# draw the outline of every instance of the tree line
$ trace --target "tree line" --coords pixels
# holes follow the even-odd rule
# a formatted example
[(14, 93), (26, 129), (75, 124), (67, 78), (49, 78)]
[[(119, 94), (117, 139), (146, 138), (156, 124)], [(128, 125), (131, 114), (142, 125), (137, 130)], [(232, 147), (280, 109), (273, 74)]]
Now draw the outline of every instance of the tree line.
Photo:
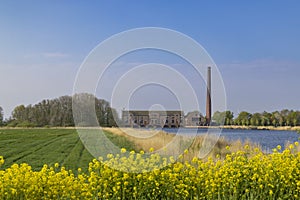
[[(111, 108), (109, 102), (97, 98), (91, 94), (84, 93), (80, 94), (76, 94), (72, 97), (73, 96), (61, 96), (61, 97), (49, 100), (49, 99), (44, 100), (34, 105), (20, 105), (15, 107), (10, 118), (6, 120), (3, 120), (3, 111), (0, 106), (0, 125), (5, 125), (11, 127), (43, 127), (47, 126), (52, 127), (62, 127), (75, 126), (74, 119), (72, 103), (76, 103), (77, 108), (79, 108), (75, 114), (76, 120), (76, 125), (81, 126), (95, 126), (99, 125), (104, 127), (108, 127), (117, 126), (117, 123), (113, 116), (117, 117), (117, 113), (115, 109)], [(88, 106), (91, 101), (93, 104), (93, 110)], [(96, 113), (96, 118), (94, 117), (93, 113)], [(73, 98), (77, 99), (75, 102)]]
[[(34, 105), (20, 105), (14, 108), (12, 115), (9, 119), (4, 120), (2, 107), (0, 105), (0, 126), (19, 127), (43, 127), (47, 126), (54, 127), (60, 127), (75, 126), (74, 120), (77, 126), (99, 126), (108, 127), (117, 126), (120, 122), (116, 110), (112, 108), (108, 102), (102, 99), (98, 99), (92, 94), (83, 93), (81, 94), (76, 94), (73, 96), (62, 96), (51, 100), (47, 99), (40, 102)], [(212, 118), (215, 125), (232, 125), (255, 126), (300, 126), (300, 111), (298, 111), (285, 109), (280, 111), (256, 113), (250, 113), (246, 111), (242, 111), (234, 118), (234, 113), (228, 110), (223, 112), (217, 111), (214, 113)], [(74, 111), (72, 105), (78, 108)], [(93, 113), (97, 114), (95, 119)]]
[(234, 116), (233, 112), (229, 111), (219, 112), (220, 111), (215, 112), (212, 118), (215, 124), (220, 125), (237, 125), (250, 126), (248, 125), (255, 126), (276, 126), (274, 127), (281, 126), (300, 126), (300, 111), (297, 111), (285, 109), (284, 110), (271, 112), (254, 113), (252, 114), (248, 112), (244, 111), (240, 112), (236, 118), (234, 118)]

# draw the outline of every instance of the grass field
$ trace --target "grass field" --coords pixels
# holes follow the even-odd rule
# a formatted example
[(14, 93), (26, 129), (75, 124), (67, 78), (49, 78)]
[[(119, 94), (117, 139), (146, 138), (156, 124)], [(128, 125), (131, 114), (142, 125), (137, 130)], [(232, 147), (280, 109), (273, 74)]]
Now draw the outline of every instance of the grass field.
[[(88, 169), (88, 164), (93, 158), (83, 145), (75, 129), (0, 129), (0, 154), (6, 159), (5, 164), (0, 168), (6, 168), (10, 166), (14, 163), (27, 163), (32, 166), (33, 170), (39, 170), (43, 167), (43, 163), (52, 166), (56, 163), (66, 167), (66, 169), (70, 169), (76, 171), (78, 167), (81, 167), (84, 172)], [(111, 133), (105, 132), (106, 136), (115, 144), (129, 149), (134, 149), (134, 145), (126, 140), (124, 137), (112, 135)]]

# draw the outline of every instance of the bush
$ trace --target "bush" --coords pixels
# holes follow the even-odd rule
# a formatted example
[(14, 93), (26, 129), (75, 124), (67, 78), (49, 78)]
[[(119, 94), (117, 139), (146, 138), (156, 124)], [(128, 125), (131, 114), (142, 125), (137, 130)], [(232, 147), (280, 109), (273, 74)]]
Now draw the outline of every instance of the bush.
[(29, 128), (36, 127), (36, 124), (26, 121), (22, 122), (21, 122), (16, 125), (16, 127), (22, 127)]
[(9, 121), (6, 126), (9, 127), (16, 127), (18, 125), (18, 121), (14, 120), (10, 121)]

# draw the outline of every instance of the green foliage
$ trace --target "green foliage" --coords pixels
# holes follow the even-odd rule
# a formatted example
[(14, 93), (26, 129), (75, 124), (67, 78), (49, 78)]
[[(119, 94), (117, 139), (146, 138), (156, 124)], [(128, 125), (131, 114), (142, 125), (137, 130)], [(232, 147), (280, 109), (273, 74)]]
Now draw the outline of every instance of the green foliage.
[(24, 121), (19, 123), (15, 126), (17, 127), (21, 127), (28, 128), (36, 127), (36, 124), (32, 123), (28, 121)]
[(262, 122), (261, 117), (262, 117), (260, 113), (255, 113), (251, 116), (250, 120), (250, 124), (254, 126), (260, 126), (261, 124), (261, 120)]
[(281, 126), (300, 126), (300, 111), (296, 111), (284, 109), (285, 110), (279, 111), (275, 111), (271, 113), (265, 111), (261, 113), (256, 113), (252, 114), (248, 112), (244, 111), (240, 113), (239, 114), (236, 118), (233, 118), (233, 113), (229, 111), (222, 112), (216, 111), (213, 116), (213, 120), (214, 120), (216, 124), (221, 125), (232, 125), (230, 124), (249, 126), (247, 125), (256, 126), (276, 126), (274, 127)]
[[(19, 123), (21, 127), (31, 127), (35, 126), (40, 127), (48, 126), (57, 127), (65, 127), (74, 126), (72, 97), (70, 96), (62, 96), (56, 99), (48, 100), (44, 100), (40, 102), (35, 105), (27, 105), (29, 106), (20, 105), (15, 108), (12, 113), (12, 118), (17, 122), (10, 122), (8, 126), (14, 127), (19, 125)], [(117, 124), (113, 117), (117, 118), (116, 111), (110, 107), (109, 103), (105, 100), (97, 99), (94, 95), (90, 94), (82, 93), (84, 94), (77, 94), (73, 97), (78, 99), (81, 101), (75, 101), (77, 102), (76, 106), (80, 107), (80, 113), (74, 113), (76, 114), (80, 114), (79, 121), (76, 123), (82, 126), (97, 126), (97, 122), (98, 122), (100, 126), (109, 127), (113, 126), (117, 126)], [(97, 119), (99, 121), (93, 122), (94, 117), (93, 112), (94, 112), (93, 107), (94, 106), (97, 118)]]
[(217, 111), (213, 114), (212, 118), (214, 122), (218, 125), (223, 125), (224, 123), (224, 119), (225, 117), (224, 112), (221, 112)]
[(3, 110), (1, 106), (0, 107), (0, 126), (3, 126)]
[(37, 125), (26, 120), (25, 121), (11, 120), (9, 121), (8, 121), (6, 126), (9, 127), (17, 127), (32, 128), (37, 126)]
[(232, 125), (233, 123), (233, 112), (229, 111), (220, 112), (218, 111), (216, 112), (215, 112), (212, 118), (217, 125)]
[(9, 127), (16, 127), (18, 125), (18, 121), (16, 120), (10, 120), (8, 121), (6, 126)]
[(250, 120), (252, 116), (251, 114), (245, 111), (242, 111), (235, 120), (235, 122), (237, 125), (241, 125), (246, 126), (250, 125)]

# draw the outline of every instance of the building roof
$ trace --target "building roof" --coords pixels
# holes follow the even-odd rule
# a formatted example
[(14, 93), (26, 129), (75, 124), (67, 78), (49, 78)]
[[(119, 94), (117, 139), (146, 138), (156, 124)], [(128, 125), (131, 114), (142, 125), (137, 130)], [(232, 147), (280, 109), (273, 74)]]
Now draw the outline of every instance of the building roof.
[(183, 115), (183, 111), (177, 110), (169, 110), (165, 111), (157, 110), (149, 110), (151, 111), (147, 110), (123, 110), (122, 112), (123, 114), (128, 112), (134, 115), (147, 115), (148, 117), (149, 113), (157, 113), (161, 115), (165, 114), (170, 115), (178, 114)]

